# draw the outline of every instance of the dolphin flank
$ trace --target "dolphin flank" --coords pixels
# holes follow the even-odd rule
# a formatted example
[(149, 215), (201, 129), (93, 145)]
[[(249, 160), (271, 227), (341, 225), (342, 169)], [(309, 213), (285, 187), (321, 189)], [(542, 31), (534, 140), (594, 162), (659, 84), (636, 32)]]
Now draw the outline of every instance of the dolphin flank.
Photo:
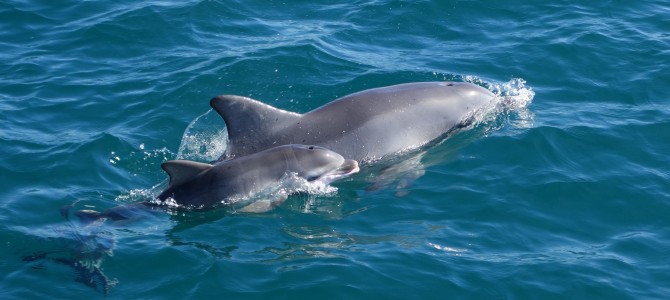
[(278, 145), (291, 144), (309, 144), (323, 147), (338, 153), (346, 158), (362, 162), (375, 161), (387, 155), (417, 148), (439, 139), (454, 129), (461, 127), (471, 121), (474, 112), (494, 99), (495, 95), (483, 87), (464, 82), (419, 82), (402, 84), (366, 90), (342, 97), (304, 114), (285, 111), (246, 97), (231, 95), (221, 95), (211, 99), (210, 104), (222, 117), (226, 123), (229, 141), (227, 149), (220, 160), (252, 154)]

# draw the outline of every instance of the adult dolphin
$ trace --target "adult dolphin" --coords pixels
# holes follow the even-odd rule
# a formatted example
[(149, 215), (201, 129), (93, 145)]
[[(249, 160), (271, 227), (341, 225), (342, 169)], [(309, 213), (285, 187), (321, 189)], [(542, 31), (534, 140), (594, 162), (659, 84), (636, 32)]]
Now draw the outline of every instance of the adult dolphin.
[(416, 82), (366, 90), (342, 97), (304, 114), (282, 110), (246, 97), (231, 95), (219, 95), (210, 100), (210, 104), (223, 118), (227, 126), (229, 143), (221, 160), (252, 154), (277, 145), (288, 144), (311, 144), (321, 146), (336, 152), (346, 158), (362, 162), (374, 161), (387, 155), (417, 148), (444, 137), (452, 130), (466, 125), (471, 122), (475, 111), (493, 101), (495, 97), (490, 91), (474, 84), (462, 82)]
[[(265, 199), (249, 203), (248, 199), (253, 199), (254, 194), (279, 183), (282, 178), (291, 173), (308, 181), (317, 181), (328, 183), (351, 175), (359, 171), (357, 161), (344, 158), (337, 153), (321, 147), (292, 144), (279, 146), (246, 156), (210, 164), (184, 160), (165, 161), (161, 166), (168, 174), (170, 178), (169, 186), (157, 196), (157, 201), (144, 202), (119, 206), (100, 212), (92, 210), (80, 210), (73, 213), (84, 223), (89, 223), (103, 218), (118, 221), (132, 219), (139, 216), (146, 215), (147, 209), (170, 199), (182, 208), (199, 209), (211, 208), (221, 204), (231, 204), (243, 212), (265, 212), (282, 203), (285, 198)], [(61, 211), (67, 218), (70, 206)], [(242, 203), (233, 203), (235, 200)]]

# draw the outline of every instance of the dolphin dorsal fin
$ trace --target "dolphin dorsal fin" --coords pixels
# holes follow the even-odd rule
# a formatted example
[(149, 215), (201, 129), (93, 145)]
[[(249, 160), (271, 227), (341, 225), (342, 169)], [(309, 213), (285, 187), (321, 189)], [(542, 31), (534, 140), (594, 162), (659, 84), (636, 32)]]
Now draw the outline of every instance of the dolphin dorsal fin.
[(161, 166), (162, 169), (167, 172), (170, 177), (170, 181), (169, 186), (179, 185), (190, 180), (195, 177), (195, 176), (212, 167), (212, 165), (208, 164), (185, 160), (172, 160), (164, 162)]
[(229, 143), (225, 154), (227, 158), (254, 153), (263, 150), (273, 144), (273, 133), (277, 130), (284, 127), (293, 122), (297, 122), (301, 115), (293, 112), (282, 110), (253, 99), (245, 97), (232, 95), (223, 95), (212, 98), (210, 102), (211, 107), (224, 119), (227, 127)]

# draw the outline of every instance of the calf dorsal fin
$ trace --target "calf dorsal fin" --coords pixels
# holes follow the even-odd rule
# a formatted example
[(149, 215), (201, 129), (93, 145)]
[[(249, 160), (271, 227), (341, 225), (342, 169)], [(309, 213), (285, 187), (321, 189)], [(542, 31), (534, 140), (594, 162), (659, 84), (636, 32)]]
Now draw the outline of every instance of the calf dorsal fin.
[(162, 169), (167, 172), (170, 177), (170, 181), (169, 186), (179, 185), (192, 179), (199, 174), (207, 170), (213, 166), (209, 164), (185, 160), (172, 160), (164, 162), (161, 166)]

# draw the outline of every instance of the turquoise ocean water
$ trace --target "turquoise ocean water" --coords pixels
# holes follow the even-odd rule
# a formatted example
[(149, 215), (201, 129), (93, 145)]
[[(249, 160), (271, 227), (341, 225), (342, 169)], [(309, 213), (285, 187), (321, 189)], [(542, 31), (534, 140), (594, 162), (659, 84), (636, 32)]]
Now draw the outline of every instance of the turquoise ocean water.
[[(670, 294), (670, 6), (664, 1), (384, 1), (181, 1), (8, 1), (0, 2), (0, 240), (0, 299), (93, 298), (126, 299), (275, 298), (338, 299), (363, 297), (457, 299), (664, 299)], [(224, 122), (208, 108), (208, 99), (219, 94), (240, 94), (287, 110), (306, 112), (347, 93), (405, 82), (445, 80), (474, 82), (497, 93), (505, 106), (483, 117), (482, 122), (415, 157), (390, 160), (385, 167), (371, 167), (345, 181), (290, 197), (280, 208), (263, 214), (244, 214), (221, 209), (196, 213), (161, 209), (136, 212), (131, 220), (83, 225), (65, 208), (100, 210), (150, 199), (167, 184), (159, 163), (176, 157), (208, 161), (225, 150)], [(401, 166), (403, 176), (383, 177), (388, 166)]]

